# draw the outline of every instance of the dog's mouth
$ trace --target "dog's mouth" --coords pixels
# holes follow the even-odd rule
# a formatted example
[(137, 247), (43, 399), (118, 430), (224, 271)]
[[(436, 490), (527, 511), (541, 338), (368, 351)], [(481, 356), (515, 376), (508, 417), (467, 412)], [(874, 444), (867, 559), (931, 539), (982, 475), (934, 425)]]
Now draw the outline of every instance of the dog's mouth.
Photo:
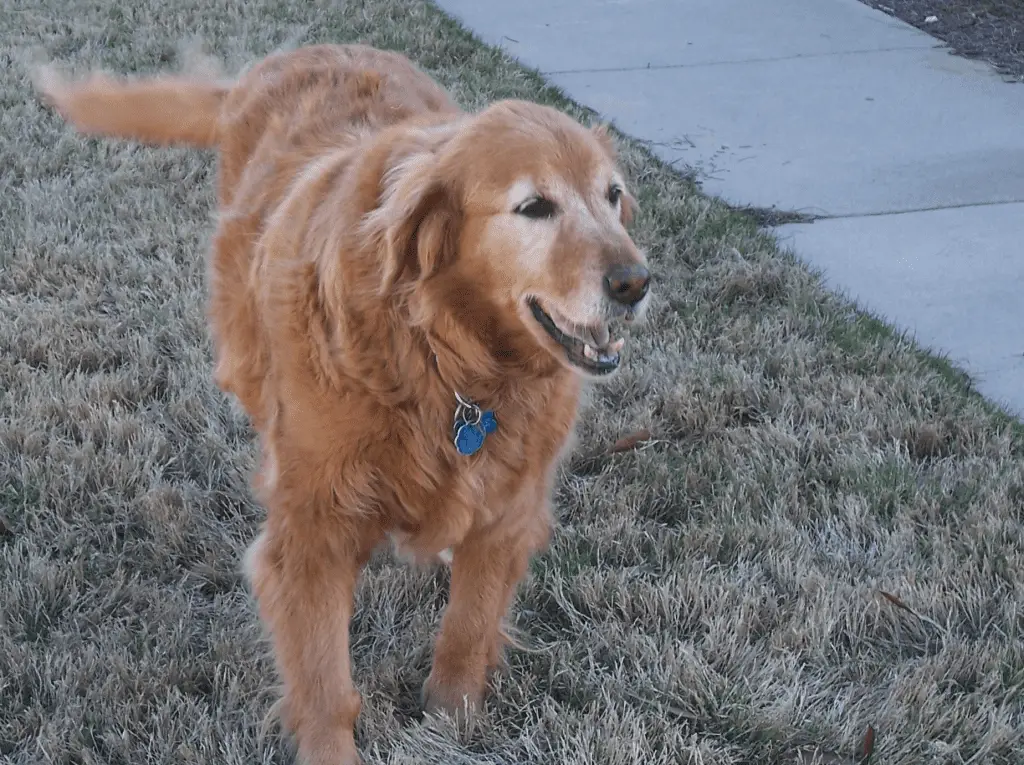
[(571, 365), (591, 374), (599, 376), (610, 374), (618, 368), (621, 360), (620, 352), (626, 343), (622, 338), (612, 339), (608, 325), (603, 323), (596, 326), (569, 329), (562, 326), (544, 309), (536, 299), (529, 299), (528, 304), (534, 318), (550, 337), (563, 348)]

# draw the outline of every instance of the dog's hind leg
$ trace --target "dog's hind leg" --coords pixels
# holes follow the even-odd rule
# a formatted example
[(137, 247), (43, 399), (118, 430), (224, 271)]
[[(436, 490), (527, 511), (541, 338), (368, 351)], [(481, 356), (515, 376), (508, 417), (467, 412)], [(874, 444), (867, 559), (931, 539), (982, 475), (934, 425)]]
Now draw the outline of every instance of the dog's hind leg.
[(250, 271), (256, 266), (257, 250), (253, 243), (258, 229), (258, 215), (222, 214), (214, 235), (208, 262), (210, 293), (207, 310), (214, 347), (215, 368), (214, 379), (220, 389), (235, 396), (252, 421), (257, 432), (262, 432), (268, 417), (267, 402), (263, 400), (265, 380), (269, 363), (265, 340), (262, 335), (256, 297), (250, 283)]

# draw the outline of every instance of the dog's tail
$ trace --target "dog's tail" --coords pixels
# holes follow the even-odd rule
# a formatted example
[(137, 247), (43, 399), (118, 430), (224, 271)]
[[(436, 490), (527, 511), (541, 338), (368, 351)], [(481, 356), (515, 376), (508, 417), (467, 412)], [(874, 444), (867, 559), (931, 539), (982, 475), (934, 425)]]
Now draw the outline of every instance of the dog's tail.
[(210, 149), (218, 144), (221, 107), (231, 87), (230, 83), (183, 76), (161, 76), (143, 79), (112, 78), (98, 73), (77, 81), (68, 81), (53, 68), (43, 67), (35, 73), (35, 86), (44, 99), (81, 133), (129, 139), (152, 145), (187, 145)]

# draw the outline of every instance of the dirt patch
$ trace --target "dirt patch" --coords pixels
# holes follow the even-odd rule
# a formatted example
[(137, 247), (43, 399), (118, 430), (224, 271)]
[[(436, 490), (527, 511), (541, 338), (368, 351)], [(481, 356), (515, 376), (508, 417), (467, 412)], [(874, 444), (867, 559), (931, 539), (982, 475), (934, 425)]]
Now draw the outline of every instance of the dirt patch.
[(862, 0), (866, 4), (904, 21), (947, 43), (959, 55), (988, 62), (1007, 79), (1017, 82), (1024, 82), (1024, 3), (1019, 0)]

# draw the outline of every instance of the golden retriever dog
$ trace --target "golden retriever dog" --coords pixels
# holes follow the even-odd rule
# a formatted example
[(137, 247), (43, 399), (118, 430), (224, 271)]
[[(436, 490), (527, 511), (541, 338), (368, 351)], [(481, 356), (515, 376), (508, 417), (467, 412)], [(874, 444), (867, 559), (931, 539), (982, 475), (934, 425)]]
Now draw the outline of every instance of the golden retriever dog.
[(218, 151), (218, 217), (209, 258), (209, 318), (215, 346), (215, 381), (240, 401), (260, 438), (261, 460), (252, 483), (268, 514), (244, 565), (282, 680), (281, 716), (303, 762), (336, 765), (360, 762), (352, 731), (362, 704), (350, 673), (349, 626), (357, 578), (375, 548), (389, 539), (421, 562), (448, 558), (451, 586), (422, 699), (426, 711), (468, 715), (482, 703), (490, 670), (499, 664), (506, 643), (503, 619), (531, 556), (547, 546), (551, 523), (550, 498), (556, 465), (570, 438), (584, 381), (606, 377), (617, 369), (624, 341), (613, 334), (617, 323), (641, 317), (648, 299), (649, 271), (626, 229), (635, 209), (606, 130), (586, 128), (557, 110), (511, 99), (468, 114), (437, 84), (402, 55), (361, 46), (319, 45), (271, 55), (232, 82), (183, 75), (125, 78), (96, 73), (73, 81), (45, 68), (36, 79), (45, 100), (82, 132), (153, 143), (209, 147)]

